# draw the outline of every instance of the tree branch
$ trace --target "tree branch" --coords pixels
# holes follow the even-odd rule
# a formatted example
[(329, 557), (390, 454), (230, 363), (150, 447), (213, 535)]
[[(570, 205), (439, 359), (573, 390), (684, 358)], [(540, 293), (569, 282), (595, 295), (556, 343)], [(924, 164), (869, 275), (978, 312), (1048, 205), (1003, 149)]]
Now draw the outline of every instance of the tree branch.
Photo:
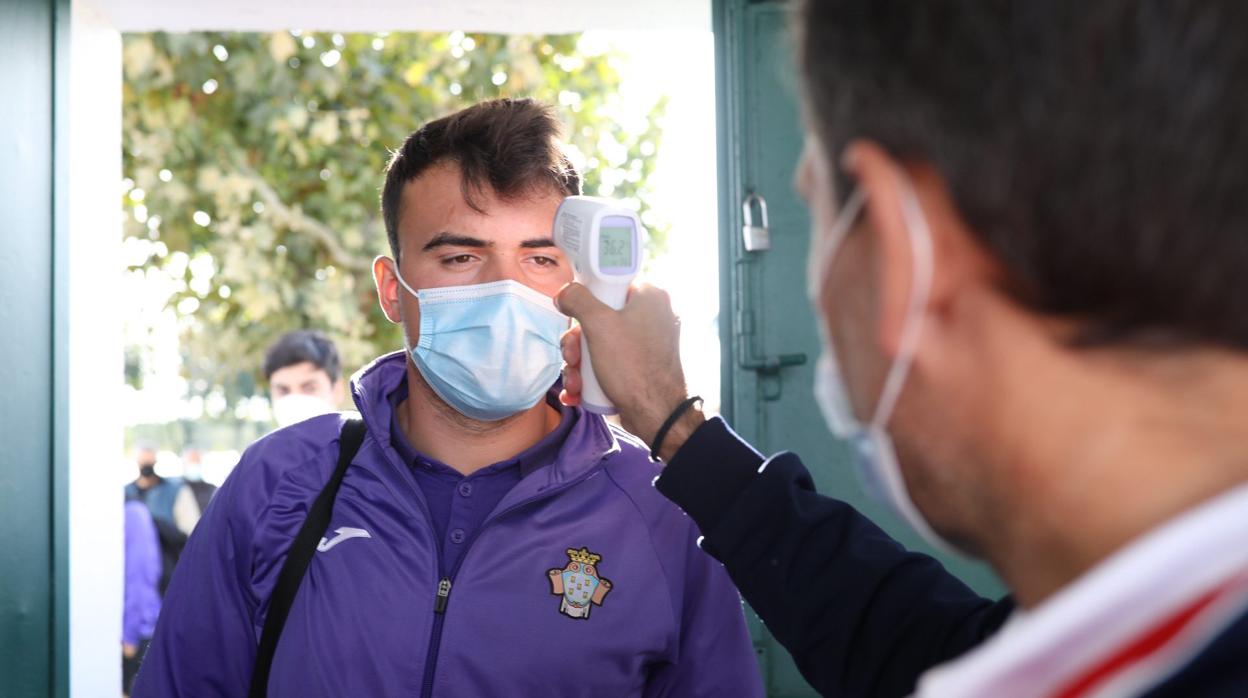
[(323, 222), (286, 205), (278, 194), (266, 180), (258, 173), (246, 166), (240, 166), (240, 170), (253, 181), (256, 191), (270, 218), (277, 224), (286, 226), (292, 231), (308, 235), (323, 247), (336, 265), (350, 271), (367, 272), (371, 270), (373, 260), (353, 255), (341, 245), (336, 232)]

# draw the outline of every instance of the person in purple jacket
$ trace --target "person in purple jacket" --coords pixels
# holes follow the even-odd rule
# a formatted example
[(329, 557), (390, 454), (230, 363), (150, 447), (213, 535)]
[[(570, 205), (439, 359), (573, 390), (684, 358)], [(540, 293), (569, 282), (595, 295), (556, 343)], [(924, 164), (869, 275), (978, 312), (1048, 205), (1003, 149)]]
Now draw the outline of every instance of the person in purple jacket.
[(125, 501), (124, 518), (124, 570), (122, 644), (122, 663), (123, 693), (128, 694), (155, 626), (161, 605), (158, 587), (162, 566), (157, 530), (150, 513), (143, 501), (133, 499)]
[[(353, 377), (351, 393), (368, 431), (337, 492), (328, 529), (316, 548), (275, 649), (267, 687), (269, 696), (582, 696), (598, 698), (629, 696), (761, 696), (762, 686), (741, 603), (722, 566), (698, 550), (696, 525), (651, 486), (659, 468), (638, 440), (594, 414), (559, 404), (560, 336), (569, 324), (550, 299), (573, 275), (568, 261), (551, 240), (552, 217), (563, 197), (579, 193), (581, 181), (557, 145), (558, 123), (549, 108), (528, 99), (486, 102), (427, 124), (410, 136), (389, 164), (381, 202), (392, 255), (375, 260), (374, 276), (382, 311), (406, 330), (407, 350), (380, 357)], [(289, 547), (335, 467), (344, 416), (331, 413), (276, 431), (250, 446), (190, 539), (171, 586), (135, 691), (136, 696), (239, 696), (247, 694), (270, 599)]]

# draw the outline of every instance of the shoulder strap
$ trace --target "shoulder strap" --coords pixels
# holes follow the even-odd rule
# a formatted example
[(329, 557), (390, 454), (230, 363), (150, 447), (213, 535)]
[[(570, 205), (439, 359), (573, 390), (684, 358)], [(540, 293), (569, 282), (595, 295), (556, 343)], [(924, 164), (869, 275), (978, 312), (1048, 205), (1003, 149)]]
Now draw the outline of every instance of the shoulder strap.
[(314, 502), (303, 525), (291, 545), (269, 601), (269, 605), (259, 644), (251, 679), (249, 698), (262, 698), (266, 696), (271, 667), (278, 641), (297, 592), (319, 542), (330, 522), (334, 502), (347, 468), (362, 444), (366, 429), (362, 419), (350, 419), (341, 427), (339, 459), (335, 471)]

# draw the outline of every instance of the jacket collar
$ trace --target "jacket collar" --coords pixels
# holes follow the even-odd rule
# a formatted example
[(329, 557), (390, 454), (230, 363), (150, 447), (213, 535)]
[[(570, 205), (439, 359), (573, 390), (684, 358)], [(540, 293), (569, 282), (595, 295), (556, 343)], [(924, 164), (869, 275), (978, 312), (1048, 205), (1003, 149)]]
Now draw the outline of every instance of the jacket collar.
[(1125, 546), (1032, 610), (1018, 611), (994, 637), (959, 659), (928, 671), (919, 681), (916, 696), (969, 696), (1136, 695), (1145, 692), (1184, 665), (1248, 608), (1248, 546), (1243, 545), (1243, 532), (1248, 529), (1248, 486), (1247, 482), (1202, 503)]
[[(565, 414), (564, 419), (576, 419), (562, 443), (557, 445), (557, 452), (551, 465), (528, 473), (518, 486), (503, 501), (504, 506), (516, 495), (531, 495), (580, 478), (601, 466), (606, 457), (620, 451), (620, 445), (603, 417), (575, 407), (573, 414)], [(411, 476), (391, 441), (390, 426), (394, 416), (388, 396), (406, 380), (407, 354), (401, 350), (377, 358), (354, 374), (350, 382), (353, 399), (366, 425), (369, 434), (380, 447), (392, 469), (399, 469), (410, 481)], [(559, 383), (547, 394), (557, 400)]]

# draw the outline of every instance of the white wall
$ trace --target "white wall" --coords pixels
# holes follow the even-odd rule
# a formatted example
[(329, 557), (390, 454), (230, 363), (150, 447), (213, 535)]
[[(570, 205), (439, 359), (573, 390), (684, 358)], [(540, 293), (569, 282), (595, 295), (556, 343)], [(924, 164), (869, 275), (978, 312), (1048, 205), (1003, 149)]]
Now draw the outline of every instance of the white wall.
[(259, 31), (288, 29), (325, 30), (356, 32), (420, 30), (441, 31), (457, 30), (505, 33), (565, 33), (596, 29), (633, 30), (675, 29), (682, 30), (710, 30), (710, 0), (629, 0), (625, 3), (603, 0), (359, 0), (347, 4), (338, 0), (216, 0), (210, 3), (193, 0), (97, 0), (120, 31), (187, 31), (220, 30)]
[(120, 196), (122, 115), (121, 35), (90, 0), (73, 0), (70, 32), (69, 205), (69, 409), (70, 689), (73, 696), (118, 696), (120, 687), (120, 651), (123, 563), (123, 497), (115, 476), (116, 455), (123, 448), (123, 429), (117, 408), (123, 379), (122, 337), (117, 303), (121, 274), (119, 253), (122, 236)]

